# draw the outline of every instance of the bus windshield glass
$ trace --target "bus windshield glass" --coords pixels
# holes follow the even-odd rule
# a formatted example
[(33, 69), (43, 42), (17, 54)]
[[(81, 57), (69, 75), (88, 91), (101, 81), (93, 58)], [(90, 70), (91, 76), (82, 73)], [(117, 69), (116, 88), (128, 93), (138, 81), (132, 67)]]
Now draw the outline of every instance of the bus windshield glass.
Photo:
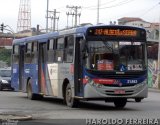
[(140, 42), (122, 41), (88, 41), (87, 44), (86, 55), (87, 53), (86, 59), (85, 57), (86, 67), (88, 69), (97, 70), (102, 71), (100, 70), (107, 71), (135, 71), (139, 70), (140, 71), (145, 70), (146, 66), (145, 65), (145, 46), (144, 42)]

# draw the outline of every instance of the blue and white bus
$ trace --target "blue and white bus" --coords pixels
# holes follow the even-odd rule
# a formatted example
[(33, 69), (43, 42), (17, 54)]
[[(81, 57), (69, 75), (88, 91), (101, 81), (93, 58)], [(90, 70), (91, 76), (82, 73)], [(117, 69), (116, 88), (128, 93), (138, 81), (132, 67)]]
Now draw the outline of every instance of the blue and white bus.
[(101, 25), (97, 26), (88, 26), (78, 27), (61, 31), (14, 40), (13, 44), (12, 63), (12, 78), (11, 83), (13, 88), (17, 91), (21, 91), (26, 92), (29, 99), (39, 99), (45, 96), (51, 96), (63, 99), (69, 107), (76, 107), (81, 99), (86, 101), (93, 100), (101, 100), (114, 102), (115, 106), (122, 109), (126, 104), (129, 98), (135, 99), (138, 101), (147, 97), (148, 92), (147, 83), (147, 61), (146, 38), (146, 31), (140, 28), (127, 26), (109, 25)]

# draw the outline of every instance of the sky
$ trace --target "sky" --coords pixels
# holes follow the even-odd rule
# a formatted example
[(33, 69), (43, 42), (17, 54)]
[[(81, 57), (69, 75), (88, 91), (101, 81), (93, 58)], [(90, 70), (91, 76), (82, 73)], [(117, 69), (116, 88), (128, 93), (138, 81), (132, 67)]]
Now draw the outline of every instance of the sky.
[[(109, 24), (110, 21), (116, 21), (120, 18), (125, 17), (139, 17), (148, 22), (160, 22), (160, 0), (99, 0), (100, 2), (99, 19), (99, 23)], [(67, 17), (66, 12), (70, 12), (70, 9), (65, 7), (68, 5), (71, 6), (81, 6), (81, 9), (78, 9), (78, 13), (81, 13), (80, 19), (80, 23), (89, 23), (96, 24), (97, 22), (97, 6), (98, 0), (49, 0), (49, 10), (52, 11), (55, 9), (61, 13), (56, 13), (59, 18), (58, 24), (58, 28), (61, 29), (65, 28), (67, 25)], [(20, 0), (0, 0), (0, 24), (4, 22), (4, 25), (9, 25), (16, 33), (17, 27), (18, 16)], [(31, 27), (36, 27), (38, 23), (39, 26), (40, 24), (40, 29), (45, 29), (46, 27), (46, 20), (47, 0), (31, 0)], [(72, 16), (69, 16), (68, 21), (69, 26), (72, 26)], [(49, 28), (51, 25), (51, 23), (49, 19)], [(79, 17), (78, 19), (78, 24), (79, 22)]]

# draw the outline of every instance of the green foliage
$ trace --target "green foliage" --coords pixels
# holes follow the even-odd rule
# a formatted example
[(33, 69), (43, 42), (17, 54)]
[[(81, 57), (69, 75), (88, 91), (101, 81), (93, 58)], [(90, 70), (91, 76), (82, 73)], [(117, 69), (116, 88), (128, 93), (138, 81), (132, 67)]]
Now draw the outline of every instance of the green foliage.
[(10, 67), (11, 63), (11, 49), (0, 48), (0, 61), (6, 62), (8, 66), (9, 65)]

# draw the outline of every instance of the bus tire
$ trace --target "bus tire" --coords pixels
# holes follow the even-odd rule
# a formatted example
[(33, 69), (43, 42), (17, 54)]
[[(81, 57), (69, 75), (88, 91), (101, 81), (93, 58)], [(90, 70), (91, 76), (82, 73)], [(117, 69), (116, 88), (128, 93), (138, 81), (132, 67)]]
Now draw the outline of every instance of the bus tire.
[(142, 98), (135, 98), (135, 102), (141, 102)]
[(34, 94), (32, 90), (31, 81), (29, 79), (27, 86), (27, 95), (28, 99), (33, 100), (37, 99), (36, 98), (36, 95)]
[(125, 98), (119, 98), (114, 100), (114, 104), (116, 108), (120, 108), (120, 109), (124, 108), (127, 102), (127, 99)]
[(0, 91), (4, 90), (3, 89), (1, 83), (0, 86)]
[(72, 92), (70, 83), (69, 85), (68, 83), (65, 89), (65, 98), (64, 98), (67, 106), (71, 107), (72, 108), (79, 106), (78, 105), (78, 100), (76, 100), (76, 99), (72, 97)]

